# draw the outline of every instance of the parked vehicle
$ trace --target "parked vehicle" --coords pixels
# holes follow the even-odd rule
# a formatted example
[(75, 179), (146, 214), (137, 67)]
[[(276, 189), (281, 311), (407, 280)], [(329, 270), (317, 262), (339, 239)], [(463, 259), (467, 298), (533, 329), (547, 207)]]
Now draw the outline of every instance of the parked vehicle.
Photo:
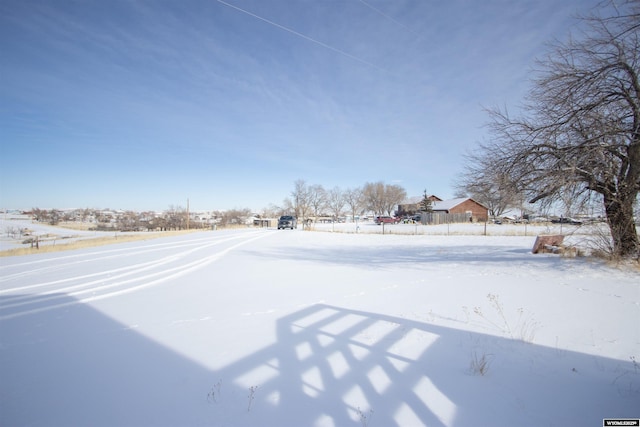
[(280, 229), (284, 229), (288, 228), (292, 229), (292, 230), (297, 228), (297, 219), (294, 217), (289, 215), (285, 215), (280, 217), (277, 228)]
[(393, 217), (387, 216), (376, 216), (374, 220), (376, 224), (381, 225), (379, 224), (386, 223), (396, 224), (399, 220), (399, 219)]

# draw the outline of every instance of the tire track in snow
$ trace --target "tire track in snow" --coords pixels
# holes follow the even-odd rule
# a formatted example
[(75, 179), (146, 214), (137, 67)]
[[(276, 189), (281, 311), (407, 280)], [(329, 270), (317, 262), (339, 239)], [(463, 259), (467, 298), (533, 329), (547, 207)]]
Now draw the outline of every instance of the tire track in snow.
[[(26, 301), (16, 303), (10, 300), (8, 305), (0, 306), (0, 321), (51, 310), (73, 305), (87, 303), (119, 296), (151, 287), (182, 276), (212, 263), (239, 247), (269, 235), (272, 233), (259, 232), (248, 235), (244, 234), (220, 241), (184, 252), (166, 257), (164, 262), (160, 262), (152, 266), (147, 266), (130, 271), (108, 279), (110, 280), (122, 278), (153, 269), (155, 267), (167, 267), (170, 263), (183, 258), (189, 254), (202, 249), (242, 238), (243, 240), (217, 252), (190, 262), (169, 268), (165, 268), (127, 279), (110, 282), (106, 279), (95, 280), (89, 283), (98, 286), (88, 286), (84, 283), (39, 294), (25, 295)], [(70, 297), (75, 299), (71, 301), (55, 303), (59, 299), (66, 299)], [(23, 307), (23, 309), (12, 312), (6, 312), (17, 307)], [(77, 280), (78, 276), (61, 280), (63, 281)], [(45, 302), (46, 305), (39, 307), (28, 307)], [(15, 288), (14, 291), (19, 290), (24, 288)], [(84, 276), (93, 276), (98, 273)]]
[[(175, 261), (185, 257), (195, 252), (233, 240), (238, 239), (245, 236), (234, 236), (229, 238), (213, 241), (206, 245), (199, 244), (195, 247), (189, 250), (169, 255), (159, 259), (117, 268), (84, 275), (72, 277), (45, 282), (4, 289), (0, 290), (0, 295), (8, 293), (14, 293), (36, 288), (43, 287), (95, 277), (106, 276), (112, 279), (125, 276), (131, 274)], [(83, 285), (76, 285), (68, 288), (57, 288), (54, 292), (65, 292)], [(132, 256), (150, 251), (135, 251), (119, 256), (120, 257), (126, 256), (128, 258)], [(132, 272), (123, 274), (113, 277), (110, 275), (129, 270), (133, 270)], [(104, 262), (105, 258), (87, 260), (83, 262), (94, 261)], [(84, 285), (91, 285), (95, 282), (88, 282)], [(39, 274), (49, 271), (42, 269)], [(193, 245), (181, 245), (177, 247), (186, 246), (195, 246)], [(175, 249), (174, 245), (171, 249)]]
[[(69, 266), (99, 261), (102, 262), (107, 260), (133, 256), (146, 253), (150, 253), (183, 247), (201, 247), (200, 242), (205, 241), (211, 242), (211, 238), (207, 237), (185, 242), (171, 242), (152, 244), (136, 250), (132, 250), (132, 248), (124, 248), (112, 249), (69, 255), (58, 256), (54, 258), (49, 258), (34, 260), (6, 266), (0, 266), (0, 283), (39, 274), (46, 272), (50, 273), (68, 268)], [(18, 272), (14, 273), (5, 273), (3, 272), (14, 268), (22, 269)], [(216, 236), (217, 241), (227, 241), (226, 236)], [(34, 268), (32, 266), (46, 263), (51, 263), (53, 264)], [(236, 239), (244, 236), (234, 236), (230, 239)], [(25, 270), (24, 267), (32, 267)]]

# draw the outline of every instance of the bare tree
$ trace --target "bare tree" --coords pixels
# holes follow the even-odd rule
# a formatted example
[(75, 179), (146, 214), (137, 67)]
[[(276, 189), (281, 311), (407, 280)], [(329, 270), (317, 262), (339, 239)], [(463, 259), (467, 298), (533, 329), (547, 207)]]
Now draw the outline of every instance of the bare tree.
[[(269, 204), (267, 207), (263, 208), (262, 213), (262, 217), (265, 218), (271, 218), (278, 217), (282, 215), (286, 214), (287, 210), (284, 206), (278, 206), (274, 204)], [(290, 200), (287, 202), (290, 204)]]
[(363, 195), (365, 203), (367, 209), (371, 210), (377, 215), (384, 215), (386, 205), (384, 200), (385, 196), (385, 185), (382, 181), (374, 183), (366, 183), (363, 187)]
[(251, 215), (251, 210), (248, 208), (244, 208), (240, 209), (236, 208), (234, 209), (228, 210), (222, 213), (220, 224), (225, 225), (240, 225), (245, 224)]
[(363, 212), (361, 211), (365, 208), (363, 192), (362, 188), (359, 187), (345, 190), (344, 194), (345, 204), (349, 207), (353, 221), (355, 218)]
[(38, 208), (32, 208), (32, 211), (33, 219), (38, 222), (43, 222), (47, 220), (48, 218), (48, 214), (46, 210), (42, 210)]
[(119, 216), (116, 220), (116, 226), (118, 230), (123, 231), (137, 231), (141, 226), (139, 215), (133, 211), (126, 211)]
[(368, 209), (372, 210), (378, 215), (390, 215), (395, 211), (397, 207), (406, 197), (406, 192), (401, 186), (395, 185), (388, 185), (381, 182), (377, 182), (375, 183), (366, 183), (363, 188), (363, 194), (365, 203)]
[(404, 188), (398, 185), (386, 185), (384, 193), (384, 210), (388, 215), (392, 215), (397, 209), (399, 204), (407, 198), (407, 194)]
[(500, 216), (507, 210), (516, 204), (517, 196), (517, 189), (503, 173), (493, 167), (493, 159), (487, 157), (483, 151), (474, 151), (465, 155), (465, 169), (459, 177), (457, 181), (454, 185), (458, 193), (462, 197), (470, 197), (487, 207), (491, 216)]
[(277, 216), (292, 214), (297, 217), (298, 217), (298, 210), (294, 204), (294, 201), (290, 198), (285, 198), (282, 203), (282, 206), (277, 208)]
[(317, 217), (321, 215), (323, 210), (325, 209), (327, 197), (326, 192), (322, 185), (312, 185), (308, 187), (308, 203), (312, 213), (317, 221)]
[(304, 227), (305, 220), (309, 216), (310, 208), (310, 201), (309, 188), (305, 181), (301, 179), (299, 179), (294, 182), (294, 189), (291, 193), (291, 198), (290, 202), (293, 209), (298, 220), (302, 222)]
[(62, 212), (56, 209), (51, 209), (48, 213), (48, 223), (51, 225), (58, 225), (62, 217)]
[(22, 231), (19, 227), (11, 226), (6, 226), (5, 229), (6, 236), (13, 239), (17, 238), (22, 236)]
[(326, 200), (327, 206), (335, 221), (342, 215), (345, 204), (346, 204), (344, 192), (337, 186), (326, 192)]
[(627, 0), (615, 16), (604, 18), (594, 15), (583, 19), (588, 29), (581, 37), (553, 45), (547, 58), (540, 62), (540, 77), (536, 79), (523, 110), (523, 117), (512, 117), (506, 110), (491, 110), (492, 141), (482, 144), (482, 158), (491, 165), (491, 173), (505, 178), (518, 190), (527, 194), (531, 202), (555, 198), (571, 192), (576, 196), (588, 197), (591, 192), (601, 194), (613, 242), (614, 254), (620, 256), (631, 256), (638, 253), (640, 245), (634, 221), (633, 206), (640, 188), (640, 0)]
[(170, 205), (169, 209), (164, 212), (164, 218), (166, 221), (166, 227), (170, 229), (179, 230), (186, 229), (187, 219), (187, 211), (185, 207), (179, 206)]

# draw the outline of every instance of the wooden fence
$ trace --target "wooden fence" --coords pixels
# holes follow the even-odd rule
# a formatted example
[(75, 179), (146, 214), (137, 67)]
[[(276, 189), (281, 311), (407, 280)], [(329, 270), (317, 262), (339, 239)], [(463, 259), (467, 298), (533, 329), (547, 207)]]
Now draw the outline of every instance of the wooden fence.
[(432, 212), (428, 213), (421, 213), (421, 223), (424, 224), (433, 225), (453, 223), (461, 223), (470, 222), (471, 215), (468, 213), (455, 213), (453, 214), (441, 212)]

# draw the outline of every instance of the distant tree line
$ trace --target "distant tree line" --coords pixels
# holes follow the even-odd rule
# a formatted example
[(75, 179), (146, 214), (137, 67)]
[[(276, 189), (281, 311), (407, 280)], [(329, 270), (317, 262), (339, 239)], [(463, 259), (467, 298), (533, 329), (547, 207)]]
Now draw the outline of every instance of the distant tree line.
[[(274, 218), (287, 214), (295, 215), (303, 223), (309, 219), (322, 217), (337, 220), (348, 214), (354, 218), (361, 216), (366, 212), (372, 212), (377, 215), (394, 215), (398, 206), (407, 196), (405, 189), (398, 185), (386, 184), (382, 182), (366, 183), (362, 186), (343, 190), (337, 186), (327, 190), (322, 185), (316, 184), (311, 185), (300, 179), (295, 181), (293, 190), (280, 206), (271, 204), (256, 217)], [(149, 211), (142, 212), (89, 209), (80, 209), (65, 211), (54, 209), (48, 210), (33, 208), (30, 213), (35, 221), (56, 225), (62, 222), (90, 222), (94, 224), (91, 229), (101, 231), (161, 231), (205, 228), (215, 224), (223, 227), (227, 226), (246, 225), (254, 215), (249, 208), (237, 208), (224, 211), (214, 210), (205, 219), (189, 214), (184, 207), (172, 205), (160, 214)]]
[(98, 209), (84, 209), (66, 210), (33, 208), (29, 213), (35, 221), (55, 225), (66, 222), (88, 222), (92, 224), (91, 230), (102, 231), (164, 231), (207, 228), (214, 224), (223, 227), (227, 226), (246, 225), (253, 215), (249, 208), (237, 208), (224, 211), (215, 210), (204, 215), (197, 213), (189, 213), (184, 207), (171, 205), (168, 209), (160, 213), (150, 211), (136, 212), (131, 210), (123, 211), (102, 210)]
[(294, 182), (293, 190), (280, 207), (272, 206), (269, 212), (280, 214), (292, 214), (304, 223), (312, 218), (316, 219), (322, 217), (337, 220), (347, 214), (353, 218), (361, 216), (366, 212), (372, 212), (378, 215), (393, 215), (397, 207), (406, 197), (406, 190), (398, 185), (386, 184), (382, 182), (366, 183), (360, 187), (342, 189), (337, 186), (327, 190), (321, 184), (308, 184), (303, 178)]

